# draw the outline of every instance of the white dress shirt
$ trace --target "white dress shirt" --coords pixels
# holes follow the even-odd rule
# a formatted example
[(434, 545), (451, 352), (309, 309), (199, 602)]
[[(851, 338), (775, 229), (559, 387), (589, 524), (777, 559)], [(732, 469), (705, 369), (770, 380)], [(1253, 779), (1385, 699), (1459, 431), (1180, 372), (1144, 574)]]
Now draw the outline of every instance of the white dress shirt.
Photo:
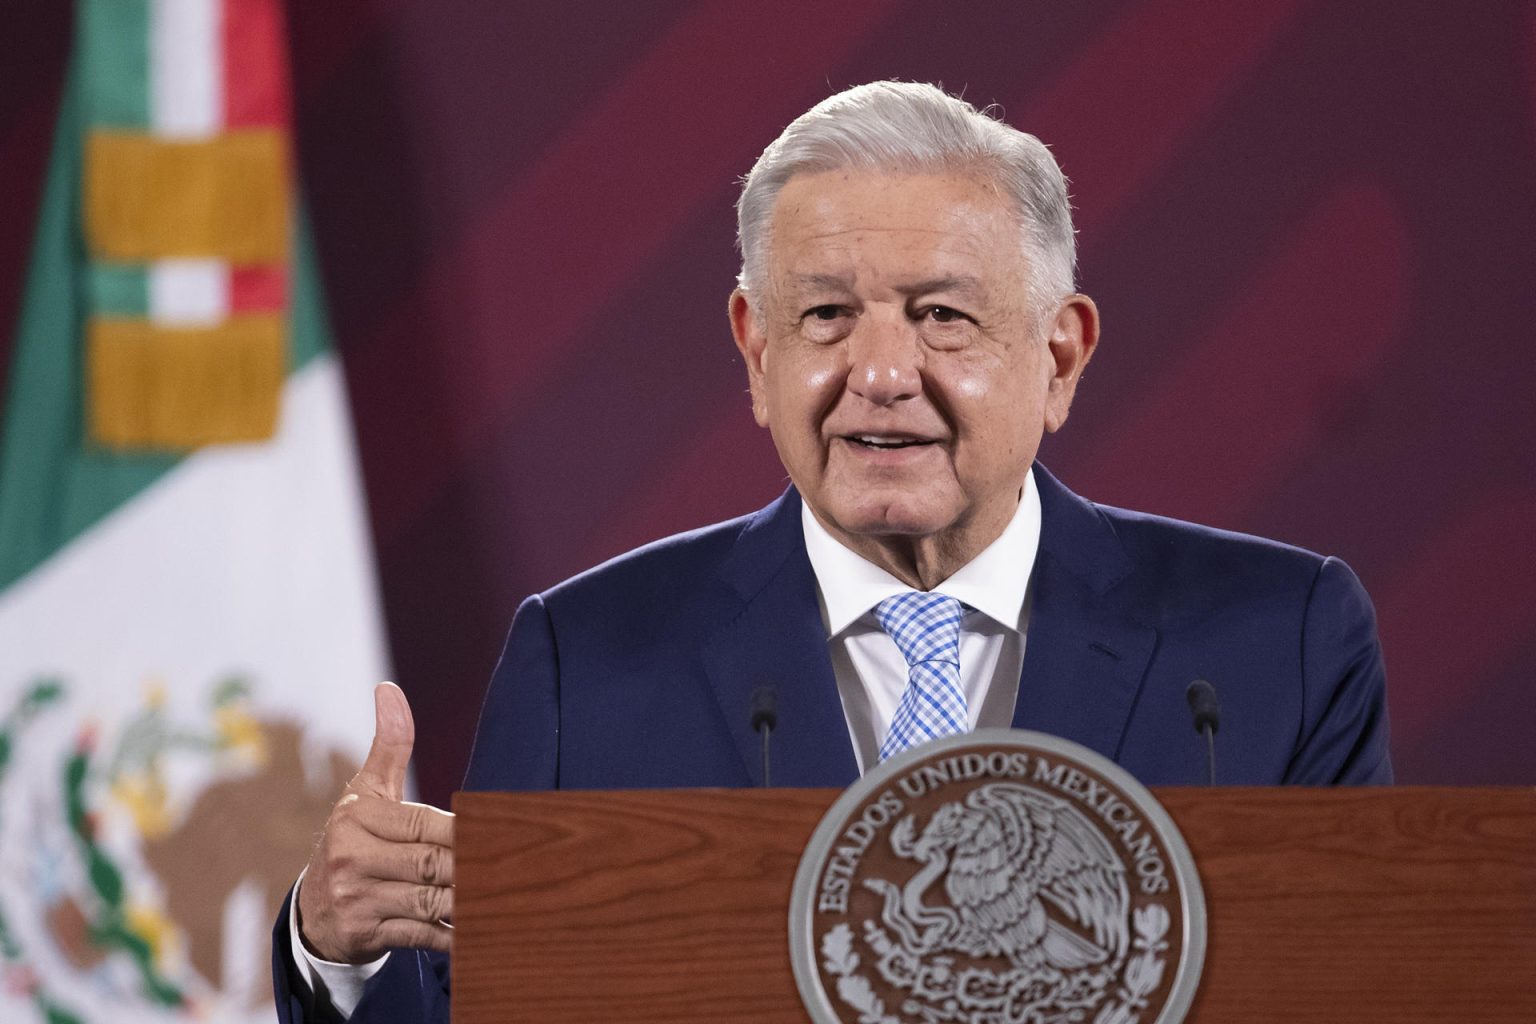
[[(841, 544), (802, 505), (802, 524), (806, 548), (815, 576), (828, 649), (860, 772), (875, 764), (883, 740), (907, 682), (908, 666), (900, 651), (875, 618), (874, 609), (885, 598), (913, 589)], [(959, 667), (971, 727), (1007, 727), (1011, 722), (1022, 670), (1028, 613), (1029, 582), (1039, 546), (1041, 520), (1039, 499), (1032, 472), (1027, 476), (1017, 510), (1000, 537), (935, 589), (967, 605), (961, 624)], [(311, 954), (300, 940), (296, 897), (289, 914), (290, 939), (299, 971), (312, 990), (329, 999), (343, 1018), (349, 1018), (360, 1000), (365, 982), (383, 966), (388, 954), (368, 964), (354, 966), (323, 961)]]
[[(873, 766), (908, 679), (908, 666), (898, 647), (878, 623), (873, 610), (883, 599), (913, 589), (835, 540), (806, 506), (801, 507), (806, 547), (816, 580), (829, 651), (860, 773)], [(1028, 586), (1040, 542), (1040, 503), (1031, 471), (1012, 520), (994, 542), (934, 590), (966, 604), (959, 644), (959, 669), (971, 727), (1006, 727), (1011, 723), (1022, 669), (1028, 613)]]

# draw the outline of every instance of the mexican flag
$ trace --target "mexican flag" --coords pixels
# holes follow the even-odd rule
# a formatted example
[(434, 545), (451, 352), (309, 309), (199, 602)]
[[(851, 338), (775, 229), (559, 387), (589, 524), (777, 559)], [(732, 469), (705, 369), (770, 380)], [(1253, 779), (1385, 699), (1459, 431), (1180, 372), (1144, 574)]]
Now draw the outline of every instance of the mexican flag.
[(314, 262), (297, 203), (281, 0), (79, 0), (75, 55), (59, 121), (0, 423), (0, 1021), (271, 1021), (268, 933), (277, 903), (302, 866), (331, 802), (366, 751), (372, 730), (371, 685), (388, 673), (343, 378), (329, 342)]

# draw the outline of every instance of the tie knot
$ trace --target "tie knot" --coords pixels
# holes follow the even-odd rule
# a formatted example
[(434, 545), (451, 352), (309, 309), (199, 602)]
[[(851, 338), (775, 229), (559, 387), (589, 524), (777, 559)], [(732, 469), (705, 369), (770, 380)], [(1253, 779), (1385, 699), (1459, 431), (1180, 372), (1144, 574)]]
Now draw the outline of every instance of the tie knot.
[(940, 593), (909, 591), (881, 601), (875, 610), (876, 617), (884, 631), (894, 640), (909, 666), (934, 662), (944, 662), (958, 665), (960, 625), (964, 608), (959, 600)]

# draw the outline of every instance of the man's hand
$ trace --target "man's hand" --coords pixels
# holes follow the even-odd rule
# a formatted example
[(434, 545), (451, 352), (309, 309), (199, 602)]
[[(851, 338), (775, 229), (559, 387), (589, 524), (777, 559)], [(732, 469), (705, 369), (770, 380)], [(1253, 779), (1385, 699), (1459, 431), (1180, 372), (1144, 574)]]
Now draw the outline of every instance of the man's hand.
[(450, 951), (452, 935), (453, 879), (453, 815), (425, 804), (403, 802), (404, 784), (414, 741), (414, 725), (404, 693), (392, 683), (381, 683), (375, 689), (376, 733), (367, 758), (332, 811), (318, 845), (313, 852), (298, 894), (301, 936), (312, 953), (327, 961), (358, 964), (372, 961), (391, 948), (408, 947)]

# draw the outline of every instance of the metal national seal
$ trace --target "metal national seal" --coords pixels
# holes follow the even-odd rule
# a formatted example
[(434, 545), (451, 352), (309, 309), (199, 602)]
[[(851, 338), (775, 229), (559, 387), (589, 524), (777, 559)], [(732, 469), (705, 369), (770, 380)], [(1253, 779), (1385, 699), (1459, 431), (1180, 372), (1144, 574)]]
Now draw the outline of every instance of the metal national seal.
[(1037, 732), (982, 730), (921, 745), (874, 768), (846, 791), (822, 819), (801, 859), (793, 890), (789, 923), (792, 962), (801, 998), (816, 1024), (1172, 1024), (1184, 1018), (1199, 982), (1206, 942), (1205, 899), (1191, 854), (1171, 819), (1147, 789), (1109, 760), (1075, 743)]

